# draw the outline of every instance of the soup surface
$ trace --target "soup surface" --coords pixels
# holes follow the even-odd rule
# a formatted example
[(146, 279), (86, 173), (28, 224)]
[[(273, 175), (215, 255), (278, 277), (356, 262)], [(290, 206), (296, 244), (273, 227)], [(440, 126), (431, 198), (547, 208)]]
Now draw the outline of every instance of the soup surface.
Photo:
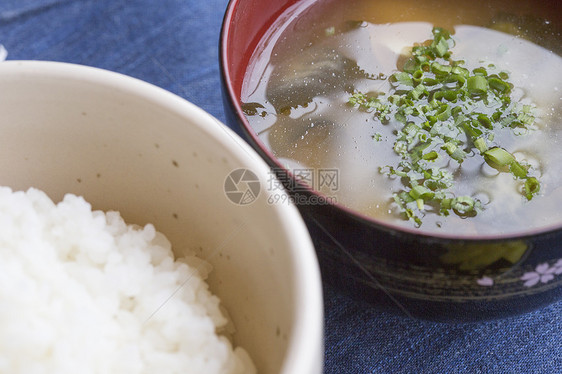
[[(561, 111), (562, 67), (559, 20), (560, 6), (555, 3), (514, 1), (474, 2), (403, 1), (398, 8), (395, 1), (363, 1), (303, 1), (287, 10), (260, 42), (251, 60), (242, 89), (242, 101), (248, 120), (260, 139), (286, 167), (296, 175), (318, 175), (323, 171), (337, 171), (337, 183), (322, 183), (319, 178), (303, 179), (332, 200), (368, 216), (430, 232), (451, 231), (467, 234), (492, 234), (518, 232), (562, 223), (562, 138)], [(493, 135), (486, 138), (489, 147), (505, 149), (524, 170), (525, 178), (495, 166), (474, 145), (465, 131), (460, 131), (463, 160), (447, 158), (447, 147), (437, 147), (432, 163), (452, 177), (452, 184), (445, 192), (448, 199), (465, 198), (477, 204), (468, 213), (460, 209), (440, 209), (423, 200), (409, 210), (397, 196), (412, 189), (405, 178), (387, 173), (390, 168), (398, 168), (402, 161), (396, 150), (396, 145), (408, 121), (402, 123), (391, 114), (386, 122), (375, 110), (366, 110), (350, 103), (350, 98), (357, 93), (372, 97), (396, 94), (397, 90), (392, 78), (411, 57), (413, 45), (428, 45), (434, 26), (451, 31), (449, 62), (455, 60), (468, 71), (484, 67), (488, 74), (504, 74), (510, 88), (507, 96), (520, 116), (522, 107), (529, 108), (533, 120), (526, 126), (494, 126)], [(484, 99), (474, 110), (492, 113), (496, 108)], [(540, 190), (526, 194), (526, 180), (535, 179)]]

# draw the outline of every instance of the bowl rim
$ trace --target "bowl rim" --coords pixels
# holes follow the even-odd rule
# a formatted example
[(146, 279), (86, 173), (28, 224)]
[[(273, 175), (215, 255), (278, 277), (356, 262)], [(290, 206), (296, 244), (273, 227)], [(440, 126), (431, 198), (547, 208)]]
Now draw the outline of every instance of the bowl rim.
[[(250, 125), (243, 112), (239, 96), (234, 86), (232, 78), (235, 73), (230, 67), (231, 63), (229, 56), (232, 36), (233, 20), (238, 6), (246, 0), (230, 0), (222, 24), (219, 43), (219, 57), (221, 78), (225, 99), (233, 110), (237, 121), (248, 142), (255, 147), (262, 156), (277, 169), (283, 171), (294, 183), (299, 185), (299, 190), (315, 196), (324, 201), (339, 214), (343, 215), (368, 226), (396, 235), (402, 235), (413, 239), (417, 238), (430, 241), (493, 242), (502, 241), (523, 240), (540, 236), (547, 236), (562, 231), (562, 222), (552, 224), (516, 233), (507, 233), (468, 235), (459, 233), (439, 232), (428, 232), (395, 224), (366, 215), (337, 202), (335, 203), (325, 195), (298, 180), (275, 156), (271, 150), (261, 141)], [(266, 31), (270, 29), (271, 23), (268, 23), (261, 28), (266, 30), (256, 38), (261, 41)], [(250, 51), (246, 51), (247, 56), (246, 60), (250, 60), (255, 50), (256, 45), (253, 45)], [(280, 12), (286, 11), (295, 1), (288, 0), (286, 5)], [(244, 65), (244, 73), (248, 65)], [(276, 20), (270, 20), (266, 22), (273, 22)]]
[[(324, 331), (323, 322), (324, 312), (320, 268), (312, 240), (298, 209), (293, 204), (270, 204), (280, 222), (285, 228), (290, 246), (287, 250), (290, 264), (294, 273), (294, 285), (290, 291), (294, 296), (293, 324), (289, 333), (289, 340), (282, 362), (281, 374), (302, 373), (316, 373), (323, 365), (323, 342)], [(90, 66), (64, 62), (32, 60), (9, 60), (0, 63), (0, 75), (16, 75), (67, 78), (85, 82), (93, 82), (97, 85), (108, 86), (149, 100), (182, 117), (190, 119), (191, 124), (214, 139), (231, 153), (242, 160), (245, 165), (252, 165), (252, 170), (261, 177), (270, 176), (270, 168), (260, 156), (242, 138), (216, 118), (191, 102), (169, 91), (137, 78), (120, 73)]]

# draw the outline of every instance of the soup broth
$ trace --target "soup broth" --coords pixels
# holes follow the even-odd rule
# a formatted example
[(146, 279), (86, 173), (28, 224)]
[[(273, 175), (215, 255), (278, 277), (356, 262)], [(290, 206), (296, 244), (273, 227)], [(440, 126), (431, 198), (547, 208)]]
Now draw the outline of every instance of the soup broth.
[[(337, 186), (317, 184), (311, 186), (333, 200), (362, 214), (389, 222), (430, 232), (445, 231), (479, 235), (520, 232), (562, 223), (562, 153), (560, 149), (562, 140), (561, 111), (562, 67), (559, 18), (560, 8), (556, 3), (515, 1), (473, 2), (409, 1), (371, 0), (356, 1), (303, 1), (287, 10), (260, 42), (252, 58), (243, 84), (241, 97), (248, 121), (261, 140), (294, 175), (302, 171), (338, 170)], [(451, 59), (464, 61), (463, 67), (470, 71), (483, 66), (490, 71), (507, 72), (512, 87), (510, 95), (512, 102), (533, 107), (534, 122), (531, 130), (504, 128), (494, 129), (493, 143), (510, 152), (540, 183), (540, 191), (529, 200), (524, 193), (524, 181), (507, 172), (501, 172), (490, 166), (474, 148), (466, 147), (467, 155), (461, 162), (439, 158), (442, 167), (454, 177), (454, 186), (447, 192), (455, 196), (467, 196), (482, 205), (477, 214), (444, 214), (438, 210), (422, 207), (417, 213), (419, 221), (408, 219), (392, 194), (405, 189), (404, 178), (386, 175), (380, 171), (400, 161), (395, 150), (397, 134), (405, 125), (393, 118), (386, 122), (367, 110), (360, 110), (348, 102), (354, 92), (392, 94), (391, 75), (401, 70), (411, 54), (411, 47), (432, 38), (433, 27), (442, 27), (452, 33)]]

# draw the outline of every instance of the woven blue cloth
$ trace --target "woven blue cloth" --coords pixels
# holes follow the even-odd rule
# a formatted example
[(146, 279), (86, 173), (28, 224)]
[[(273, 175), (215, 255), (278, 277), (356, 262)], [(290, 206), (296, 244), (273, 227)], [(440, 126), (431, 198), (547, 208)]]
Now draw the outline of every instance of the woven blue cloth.
[[(8, 59), (29, 59), (62, 61), (98, 67), (126, 74), (144, 80), (168, 90), (194, 103), (221, 120), (225, 119), (221, 100), (218, 59), (219, 32), (227, 0), (3, 0), (0, 4), (0, 42), (9, 51)], [(475, 324), (454, 325), (415, 320), (384, 313), (373, 307), (350, 298), (325, 285), (325, 372), (330, 374), (369, 373), (562, 373), (562, 301), (530, 314), (508, 319)]]

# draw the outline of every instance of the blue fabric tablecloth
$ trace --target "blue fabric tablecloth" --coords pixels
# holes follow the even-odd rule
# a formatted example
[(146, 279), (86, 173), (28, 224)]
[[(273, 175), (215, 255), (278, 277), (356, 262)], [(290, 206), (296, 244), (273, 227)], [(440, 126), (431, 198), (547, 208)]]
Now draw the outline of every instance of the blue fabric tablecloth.
[[(221, 120), (225, 119), (221, 99), (218, 57), (219, 31), (228, 0), (0, 0), (0, 41), (8, 51), (8, 59), (29, 59), (62, 61), (98, 67), (126, 74), (144, 80), (168, 90), (194, 103)], [(325, 372), (330, 374), (365, 373), (562, 373), (562, 301), (530, 314), (509, 319), (476, 324), (452, 325), (415, 320), (384, 313), (371, 306), (354, 300), (325, 285)]]

